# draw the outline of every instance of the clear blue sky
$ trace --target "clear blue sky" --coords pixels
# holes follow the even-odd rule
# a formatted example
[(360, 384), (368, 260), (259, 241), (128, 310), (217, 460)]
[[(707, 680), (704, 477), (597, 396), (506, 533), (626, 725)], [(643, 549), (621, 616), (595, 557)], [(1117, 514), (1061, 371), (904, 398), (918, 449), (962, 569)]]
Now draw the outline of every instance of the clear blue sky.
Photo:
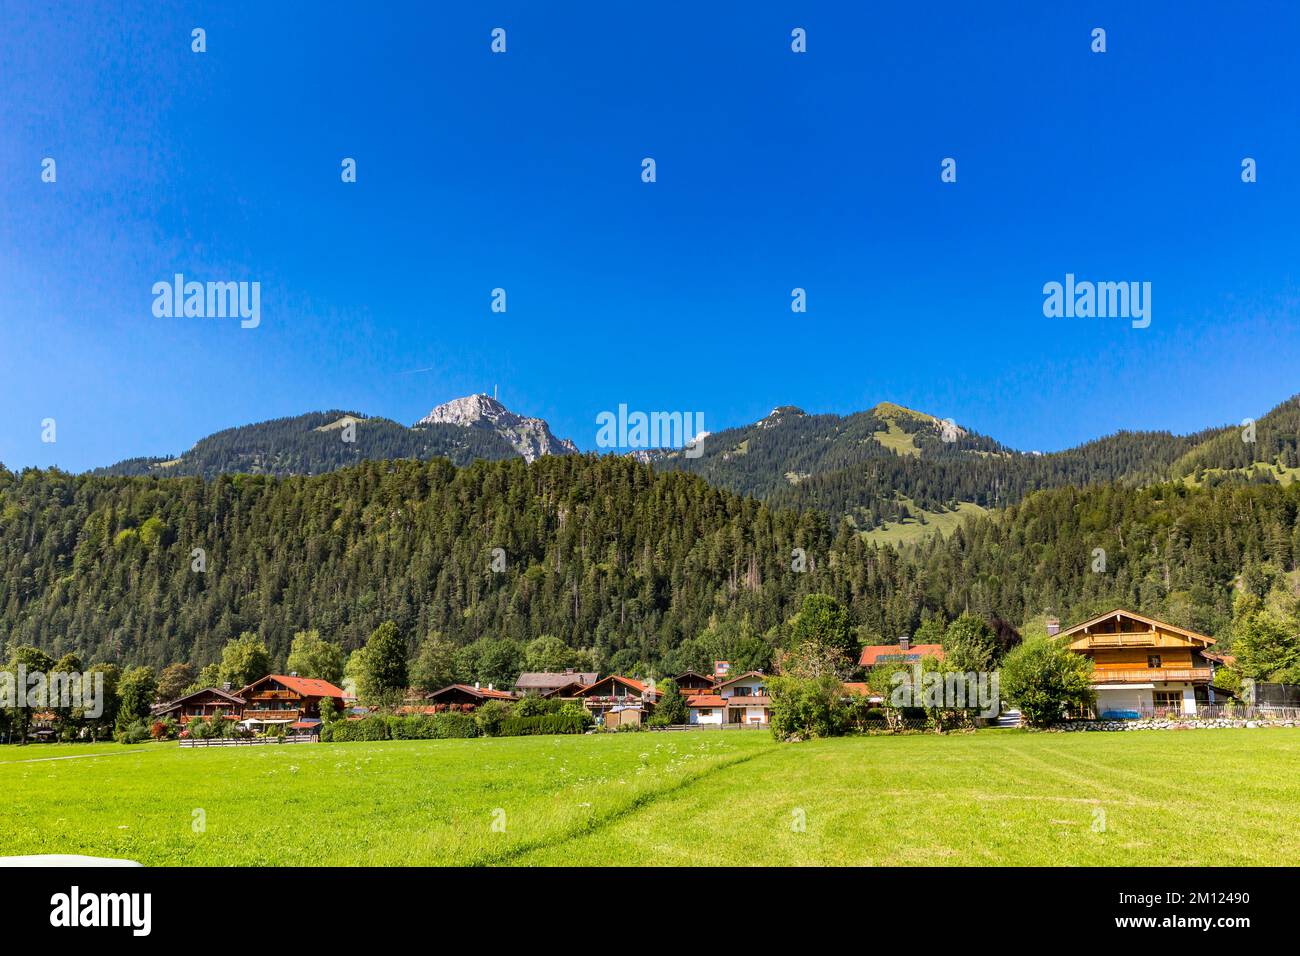
[[(1188, 430), (1259, 414), (1300, 389), (1300, 64), (1296, 4), (1096, 3), (890, 4), (522, 4), (270, 3), (0, 3), (0, 463), (81, 469), (140, 454), (176, 453), (218, 428), (335, 406), (412, 422), (442, 400), (500, 385), (503, 401), (590, 449), (600, 410), (703, 410), (708, 430), (758, 419), (779, 403), (847, 413), (887, 399), (942, 415), (1024, 449), (1056, 450), (1124, 427)], [(262, 326), (244, 331), (236, 321), (153, 317), (151, 286), (178, 271), (193, 279), (261, 281)], [(1153, 283), (1153, 323), (1142, 331), (1122, 320), (1044, 319), (1042, 285), (1065, 276)], [(958, 183), (940, 183), (940, 160), (958, 159)], [(358, 159), (358, 183), (340, 182), (341, 158)], [(793, 27), (807, 28), (808, 54), (789, 51)], [(793, 287), (808, 289), (808, 313), (789, 311)], [(208, 53), (190, 52), (190, 29), (206, 28)], [(1239, 181), (1244, 156), (1258, 160), (1259, 182)], [(489, 33), (505, 27), (509, 52), (493, 56)], [(507, 289), (508, 313), (489, 311), (491, 289)], [(1090, 30), (1106, 28), (1108, 52), (1090, 53)], [(41, 444), (41, 419), (57, 419), (57, 444)], [(658, 161), (658, 183), (640, 182), (644, 156)], [(44, 156), (57, 159), (57, 183), (40, 182)]]

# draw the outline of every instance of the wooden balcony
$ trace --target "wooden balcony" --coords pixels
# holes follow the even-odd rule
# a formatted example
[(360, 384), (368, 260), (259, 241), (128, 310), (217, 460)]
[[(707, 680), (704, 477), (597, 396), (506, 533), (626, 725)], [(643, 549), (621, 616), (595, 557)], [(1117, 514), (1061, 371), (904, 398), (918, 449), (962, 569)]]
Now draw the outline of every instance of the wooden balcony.
[(734, 707), (770, 707), (771, 698), (767, 695), (758, 695), (754, 696), (733, 696), (726, 698), (727, 705)]
[(300, 713), (297, 709), (289, 710), (267, 710), (245, 709), (242, 715), (242, 719), (264, 720), (286, 720), (295, 721), (300, 719)]
[(1095, 684), (1133, 683), (1209, 681), (1212, 677), (1212, 670), (1208, 667), (1196, 667), (1192, 668), (1166, 668), (1094, 669), (1092, 681)]

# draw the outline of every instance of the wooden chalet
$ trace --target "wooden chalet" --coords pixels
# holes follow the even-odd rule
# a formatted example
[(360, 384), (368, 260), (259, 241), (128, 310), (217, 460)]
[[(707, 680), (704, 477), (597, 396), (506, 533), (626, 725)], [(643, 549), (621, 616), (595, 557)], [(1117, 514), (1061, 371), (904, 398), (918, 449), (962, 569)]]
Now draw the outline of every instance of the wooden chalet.
[(153, 718), (171, 717), (182, 725), (195, 718), (209, 719), (219, 713), (230, 719), (238, 720), (245, 706), (245, 700), (227, 688), (208, 687), (182, 697), (153, 709)]
[(448, 711), (472, 711), (488, 700), (516, 700), (515, 695), (508, 692), (494, 689), (491, 685), (484, 689), (477, 683), (473, 685), (454, 683), (427, 695), (425, 699), (435, 712)]
[(574, 697), (583, 703), (593, 715), (598, 725), (610, 728), (626, 724), (639, 724), (652, 713), (662, 693), (637, 680), (619, 675), (610, 675), (577, 690)]
[(771, 700), (767, 687), (767, 677), (761, 671), (750, 671), (721, 682), (715, 693), (724, 700), (726, 712), (725, 723), (764, 727), (770, 722)]
[(574, 681), (542, 692), (540, 696), (547, 698), (555, 698), (563, 700), (576, 700), (578, 692), (588, 684)]
[(337, 711), (345, 707), (345, 691), (325, 680), (313, 678), (301, 678), (294, 675), (268, 675), (240, 689), (238, 696), (244, 700), (240, 723), (252, 726), (283, 724), (295, 730), (310, 731), (320, 725), (320, 701), (331, 698)]
[(1217, 703), (1212, 684), (1215, 658), (1205, 653), (1216, 640), (1205, 635), (1123, 609), (1116, 609), (1059, 632), (1056, 636), (1067, 642), (1070, 650), (1094, 660), (1093, 684), (1096, 695), (1096, 715), (1102, 718), (1128, 718), (1175, 713), (1194, 716), (1200, 706)]
[(595, 682), (600, 675), (595, 672), (580, 672), (568, 667), (565, 671), (553, 672), (522, 672), (515, 683), (515, 691), (520, 696), (531, 693), (546, 697), (555, 696), (558, 692), (571, 687), (583, 687)]
[(703, 694), (711, 692), (716, 689), (718, 682), (716, 678), (689, 670), (672, 678), (684, 695), (693, 694)]
[(704, 691), (697, 693), (684, 693), (688, 716), (687, 720), (689, 724), (720, 726), (724, 724), (727, 712), (727, 700), (714, 691)]

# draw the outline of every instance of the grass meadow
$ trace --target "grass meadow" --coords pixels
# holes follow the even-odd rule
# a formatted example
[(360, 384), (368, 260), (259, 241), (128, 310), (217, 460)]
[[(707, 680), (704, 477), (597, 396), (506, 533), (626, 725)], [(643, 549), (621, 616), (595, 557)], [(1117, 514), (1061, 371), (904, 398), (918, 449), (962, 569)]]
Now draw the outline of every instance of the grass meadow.
[(972, 734), (847, 738), (779, 745), (763, 730), (181, 749), (174, 744), (0, 747), (0, 854), (73, 853), (130, 858), (151, 865), (698, 865), (703, 847), (727, 847), (710, 858), (730, 865), (1181, 865), (1288, 864), (1300, 860), (1300, 728), (1056, 734), (990, 730)]

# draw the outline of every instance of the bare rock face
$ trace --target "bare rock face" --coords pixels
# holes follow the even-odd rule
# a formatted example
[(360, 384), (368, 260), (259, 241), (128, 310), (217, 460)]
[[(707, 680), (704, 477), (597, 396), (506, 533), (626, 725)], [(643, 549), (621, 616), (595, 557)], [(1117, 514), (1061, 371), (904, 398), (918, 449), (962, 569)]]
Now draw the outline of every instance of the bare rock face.
[(543, 419), (526, 417), (513, 413), (500, 402), (484, 393), (455, 399), (437, 406), (427, 415), (414, 424), (416, 428), (438, 423), (490, 429), (507, 439), (523, 458), (530, 463), (544, 455), (559, 455), (578, 454), (578, 449), (570, 440), (557, 438)]

